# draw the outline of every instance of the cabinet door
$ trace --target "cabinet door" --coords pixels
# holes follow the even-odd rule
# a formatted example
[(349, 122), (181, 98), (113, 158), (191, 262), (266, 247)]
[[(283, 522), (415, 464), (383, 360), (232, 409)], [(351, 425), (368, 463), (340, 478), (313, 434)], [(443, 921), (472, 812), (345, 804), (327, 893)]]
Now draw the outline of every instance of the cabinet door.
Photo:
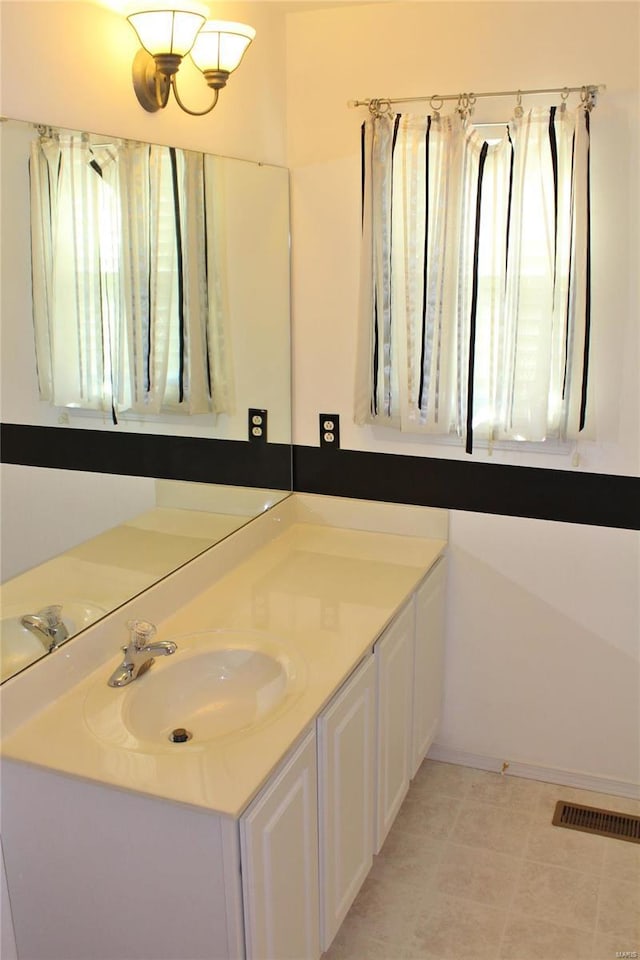
[(409, 787), (409, 756), (411, 737), (412, 673), (414, 644), (414, 606), (412, 601), (402, 611), (387, 629), (376, 645), (375, 652), (377, 661), (378, 683), (378, 756), (377, 769), (375, 854), (379, 852)]
[(319, 912), (316, 744), (315, 732), (311, 731), (281, 770), (256, 799), (240, 820), (246, 951), (247, 960), (317, 960), (320, 954), (319, 937)]
[(328, 949), (372, 865), (373, 855), (373, 809), (375, 790), (375, 731), (376, 667), (375, 657), (370, 654), (318, 719), (318, 734), (320, 837), (321, 940), (323, 951)]
[(442, 557), (417, 590), (415, 596), (415, 644), (413, 678), (413, 720), (410, 777), (415, 775), (436, 735), (441, 716), (443, 688), (444, 626), (446, 561)]

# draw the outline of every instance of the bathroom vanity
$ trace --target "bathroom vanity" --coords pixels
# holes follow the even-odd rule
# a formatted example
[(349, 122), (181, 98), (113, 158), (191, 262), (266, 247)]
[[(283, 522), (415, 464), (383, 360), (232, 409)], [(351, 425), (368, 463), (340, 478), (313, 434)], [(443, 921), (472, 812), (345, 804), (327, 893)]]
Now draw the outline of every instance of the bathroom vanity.
[[(447, 516), (445, 511), (294, 495), (98, 624), (3, 688), (5, 727), (3, 747), (3, 844), (19, 960), (217, 960), (316, 959), (328, 948), (364, 880), (436, 732), (441, 709)], [(155, 622), (160, 640), (174, 640), (178, 649), (121, 690), (106, 686), (126, 639), (125, 620), (139, 615)], [(168, 738), (173, 727), (186, 728), (191, 739), (175, 743)]]

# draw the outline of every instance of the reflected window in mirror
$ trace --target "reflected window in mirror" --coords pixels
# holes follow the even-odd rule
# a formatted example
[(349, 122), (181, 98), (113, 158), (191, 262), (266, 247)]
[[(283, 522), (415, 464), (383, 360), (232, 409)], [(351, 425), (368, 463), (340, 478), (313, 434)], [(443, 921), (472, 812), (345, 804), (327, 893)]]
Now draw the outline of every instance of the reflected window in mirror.
[[(269, 410), (269, 444), (291, 443), (290, 366), (290, 272), (289, 173), (285, 167), (209, 154), (197, 154), (193, 164), (214, 171), (206, 197), (204, 233), (209, 268), (208, 291), (221, 310), (215, 323), (216, 336), (222, 322), (222, 333), (210, 350), (216, 363), (226, 363), (232, 412), (181, 413), (179, 404), (154, 414), (142, 403), (143, 411), (121, 410), (115, 425), (110, 410), (55, 406), (48, 400), (40, 400), (35, 355), (32, 301), (29, 158), (34, 140), (38, 141), (43, 129), (34, 123), (8, 119), (0, 122), (0, 171), (2, 194), (2, 342), (0, 381), (3, 422), (8, 423), (126, 433), (247, 441), (247, 411), (252, 408)], [(113, 171), (105, 155), (114, 143), (126, 142), (114, 136), (57, 129), (58, 135), (83, 139), (105, 164), (103, 182)], [(64, 363), (67, 347), (77, 356), (75, 339), (59, 342), (56, 362)], [(224, 281), (212, 292), (211, 268), (219, 268)], [(206, 377), (207, 355), (196, 357), (199, 376)], [(150, 150), (150, 145), (129, 141), (129, 151)], [(174, 275), (164, 278), (173, 291), (178, 290)], [(168, 375), (175, 397), (177, 376)], [(179, 150), (175, 153), (178, 166), (185, 160)], [(194, 301), (190, 285), (184, 292)], [(184, 324), (194, 324), (188, 312)], [(199, 341), (194, 337), (190, 343), (197, 349)]]
[(104, 140), (86, 134), (43, 128), (32, 142), (30, 164), (33, 303), (39, 394), (54, 405), (107, 412), (115, 422), (124, 410), (140, 414), (181, 413), (186, 415), (233, 412), (233, 385), (227, 312), (227, 280), (221, 229), (226, 214), (216, 158), (191, 151), (124, 140)]

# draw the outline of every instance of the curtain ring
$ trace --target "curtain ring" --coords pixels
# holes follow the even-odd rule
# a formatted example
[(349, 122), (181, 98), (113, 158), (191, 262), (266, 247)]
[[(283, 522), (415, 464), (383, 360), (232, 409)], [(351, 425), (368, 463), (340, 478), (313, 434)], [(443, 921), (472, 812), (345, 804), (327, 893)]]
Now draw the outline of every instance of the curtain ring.
[(466, 121), (470, 112), (469, 105), (469, 95), (465, 93), (460, 93), (458, 96), (457, 111), (462, 120)]
[(565, 86), (561, 92), (561, 104), (560, 109), (563, 114), (566, 110), (567, 106), (567, 102), (569, 95), (569, 89)]
[(595, 107), (595, 93), (597, 88), (592, 87), (582, 86), (580, 92), (580, 98), (582, 106), (589, 112)]
[(430, 106), (436, 118), (439, 118), (441, 109), (443, 105), (443, 99), (437, 95), (433, 95), (430, 99)]
[(518, 90), (516, 100), (516, 106), (514, 110), (514, 117), (519, 118), (523, 117), (524, 111), (522, 105), (522, 94), (520, 90)]
[(385, 98), (386, 99), (372, 99), (369, 103), (369, 111), (373, 117), (379, 118), (387, 114), (391, 113), (391, 104), (390, 100)]

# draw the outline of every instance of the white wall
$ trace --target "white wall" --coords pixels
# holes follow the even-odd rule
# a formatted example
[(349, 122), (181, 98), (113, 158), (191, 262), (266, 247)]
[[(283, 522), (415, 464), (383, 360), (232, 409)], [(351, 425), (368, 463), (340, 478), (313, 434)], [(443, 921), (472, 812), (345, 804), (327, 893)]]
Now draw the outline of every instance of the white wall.
[[(120, 11), (125, 3), (117, 0), (0, 0), (2, 46), (0, 113), (8, 117), (162, 143), (219, 154), (279, 164), (285, 163), (284, 110), (284, 37), (282, 14), (269, 3), (215, 2), (215, 16), (252, 23), (260, 42), (254, 42), (247, 52), (240, 69), (231, 76), (213, 113), (197, 119), (184, 113), (173, 102), (164, 110), (150, 115), (139, 106), (131, 82), (131, 63), (139, 46), (135, 34)], [(200, 93), (201, 77), (194, 77), (199, 86), (189, 83), (187, 61), (180, 72), (182, 98), (196, 109), (205, 107), (210, 98), (206, 90), (203, 103), (194, 104)]]
[[(297, 13), (288, 18), (287, 118), (289, 162), (292, 172), (294, 361), (294, 443), (316, 445), (319, 411), (339, 412), (343, 448), (464, 459), (465, 452), (398, 435), (386, 428), (356, 427), (352, 421), (352, 406), (360, 204), (359, 128), (367, 109), (347, 109), (348, 99), (606, 83), (592, 120), (593, 294), (593, 339), (590, 414), (593, 438), (580, 441), (578, 468), (569, 455), (494, 452), (493, 461), (636, 476), (640, 473), (638, 317), (638, 93), (639, 3), (469, 3), (394, 2)], [(458, 512), (452, 514), (446, 710), (439, 743), (446, 749), (579, 772), (620, 781), (639, 782), (640, 538), (635, 532)], [(509, 118), (513, 101), (479, 101), (474, 120)], [(473, 459), (489, 460), (480, 449)]]
[(640, 585), (639, 538), (637, 532), (456, 512), (451, 515), (445, 710), (438, 745), (448, 750), (640, 784), (640, 735), (638, 590)]

